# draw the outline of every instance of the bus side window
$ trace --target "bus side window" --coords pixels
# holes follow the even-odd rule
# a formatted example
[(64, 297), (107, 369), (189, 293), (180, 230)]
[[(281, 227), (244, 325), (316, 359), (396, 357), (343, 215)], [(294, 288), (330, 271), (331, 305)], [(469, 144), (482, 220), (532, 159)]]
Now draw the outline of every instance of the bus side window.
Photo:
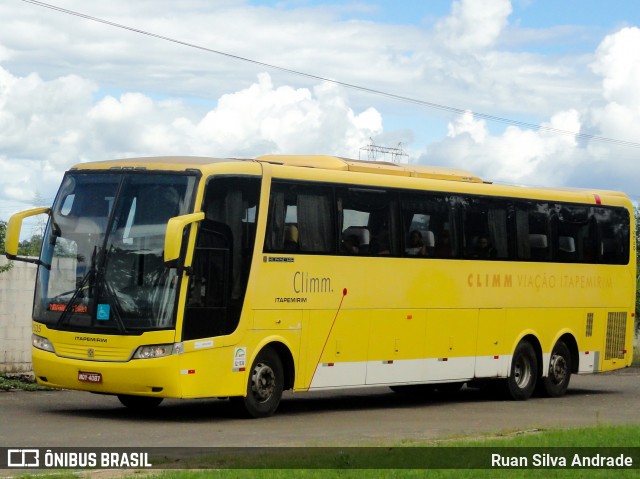
[(516, 205), (515, 217), (516, 223), (517, 258), (522, 260), (537, 261), (547, 261), (551, 259), (551, 241), (549, 241), (552, 232), (551, 227), (551, 218), (552, 216), (548, 202), (542, 202), (518, 201)]
[(265, 238), (264, 251), (273, 253), (286, 252), (331, 254), (335, 252), (335, 239), (333, 213), (332, 188), (307, 184), (299, 182), (274, 182), (271, 190), (267, 228)]
[(508, 210), (505, 200), (477, 197), (462, 198), (464, 253), (467, 258), (484, 260), (503, 259), (509, 259), (509, 241), (507, 216)]
[(626, 239), (629, 235), (630, 222), (628, 210), (621, 208), (595, 208), (595, 214), (599, 232), (598, 237), (598, 248), (599, 262), (606, 264), (627, 264), (629, 260), (629, 245)]
[(402, 228), (403, 236), (403, 256), (410, 256), (444, 258), (451, 258), (456, 256), (455, 233), (452, 233), (452, 228), (458, 223), (455, 221), (456, 213), (450, 197), (435, 193), (424, 193), (402, 192), (400, 200), (403, 224)]
[(592, 208), (583, 206), (574, 205), (558, 204), (556, 208), (558, 220), (557, 255), (558, 262), (589, 262), (593, 260), (593, 249), (592, 244), (594, 239), (593, 234), (593, 228), (590, 220)]
[(397, 256), (399, 252), (398, 239), (399, 221), (396, 217), (397, 204), (396, 195), (383, 189), (365, 188), (345, 188), (338, 191), (338, 204), (339, 220), (341, 224), (341, 241), (340, 254), (356, 254), (368, 256)]

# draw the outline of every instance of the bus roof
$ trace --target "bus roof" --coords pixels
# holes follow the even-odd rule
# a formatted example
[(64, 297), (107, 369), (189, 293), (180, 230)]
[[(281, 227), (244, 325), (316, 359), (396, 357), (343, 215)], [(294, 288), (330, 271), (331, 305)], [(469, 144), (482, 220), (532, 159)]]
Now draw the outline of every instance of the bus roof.
[(70, 170), (120, 169), (127, 168), (156, 170), (167, 170), (182, 171), (192, 169), (199, 169), (207, 165), (218, 163), (241, 161), (247, 161), (242, 159), (226, 158), (198, 157), (193, 156), (166, 156), (162, 157), (140, 157), (87, 162), (76, 164)]
[(393, 163), (378, 161), (369, 161), (355, 160), (338, 157), (318, 155), (299, 156), (295, 155), (266, 155), (258, 157), (255, 161), (295, 166), (325, 169), (371, 173), (422, 178), (482, 183), (483, 180), (467, 171), (458, 169), (439, 167), (430, 167), (417, 165)]
[(78, 164), (71, 168), (75, 170), (133, 168), (185, 170), (191, 168), (199, 168), (206, 165), (224, 162), (247, 161), (255, 161), (289, 166), (370, 173), (422, 178), (483, 183), (482, 179), (465, 170), (440, 167), (432, 167), (384, 162), (355, 160), (332, 156), (322, 155), (265, 155), (253, 159), (219, 158), (180, 156), (130, 158), (126, 159), (91, 162)]
[[(144, 157), (80, 163), (74, 166), (70, 170), (122, 169), (145, 170), (168, 170), (175, 171), (202, 170), (209, 166), (234, 163), (267, 163), (289, 167), (376, 174), (397, 177), (407, 177), (436, 180), (452, 181), (478, 185), (491, 185), (492, 181), (485, 181), (470, 172), (460, 169), (393, 163), (378, 161), (364, 161), (326, 155), (264, 155), (254, 158), (222, 158), (187, 156)], [(572, 196), (578, 194), (584, 202), (586, 197), (591, 199), (589, 203), (599, 203), (599, 195), (611, 198), (627, 198), (623, 192), (590, 189), (559, 187), (520, 187), (513, 185), (494, 185), (487, 194), (501, 194), (492, 189), (502, 190), (502, 194), (518, 196), (525, 195), (524, 190), (543, 192), (562, 192), (566, 195)]]

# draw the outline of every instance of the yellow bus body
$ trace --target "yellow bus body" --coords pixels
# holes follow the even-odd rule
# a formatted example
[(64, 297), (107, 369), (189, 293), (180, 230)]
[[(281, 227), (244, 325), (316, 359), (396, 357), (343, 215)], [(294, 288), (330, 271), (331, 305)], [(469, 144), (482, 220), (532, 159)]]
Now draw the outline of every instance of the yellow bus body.
[[(187, 295), (185, 285), (179, 292), (175, 330), (153, 331), (137, 335), (101, 335), (51, 329), (39, 322), (33, 322), (34, 334), (50, 339), (56, 353), (33, 348), (33, 368), (39, 382), (50, 386), (102, 393), (182, 398), (245, 396), (253, 362), (263, 347), (274, 344), (291, 376), (293, 391), (369, 386), (464, 382), (482, 378), (506, 378), (510, 373), (512, 358), (518, 344), (525, 338), (537, 347), (542, 377), (546, 375), (553, 347), (561, 337), (575, 342), (577, 357), (576, 373), (593, 373), (628, 367), (632, 361), (636, 275), (634, 234), (630, 234), (629, 264), (621, 265), (495, 261), (471, 261), (464, 259), (418, 259), (403, 257), (354, 257), (263, 252), (271, 186), (274, 179), (316, 182), (324, 184), (440, 192), (624, 207), (629, 213), (633, 233), (633, 207), (625, 195), (615, 192), (514, 187), (488, 184), (467, 172), (355, 161), (332, 157), (270, 156), (253, 160), (223, 161), (200, 158), (155, 158), (79, 164), (77, 171), (132, 167), (156, 171), (198, 170), (201, 174), (193, 212), (200, 212), (207, 178), (222, 175), (244, 175), (260, 177), (261, 187), (254, 252), (244, 302), (237, 328), (228, 335), (180, 341)], [(180, 343), (181, 353), (153, 359), (131, 359), (139, 345)], [(78, 373), (84, 371), (101, 374), (101, 383), (78, 382)], [(196, 228), (192, 228), (186, 251), (187, 264), (194, 251)]]

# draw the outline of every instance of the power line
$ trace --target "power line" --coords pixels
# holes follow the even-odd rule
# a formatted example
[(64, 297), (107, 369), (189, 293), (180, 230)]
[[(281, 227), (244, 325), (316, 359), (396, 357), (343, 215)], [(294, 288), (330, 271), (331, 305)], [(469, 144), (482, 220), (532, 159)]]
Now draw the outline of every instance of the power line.
[(267, 63), (214, 49), (140, 29), (60, 7), (36, 0), (22, 0), (23, 2), (110, 26), (207, 52), (289, 74), (320, 81), (332, 83), (349, 89), (381, 96), (388, 98), (418, 105), (424, 107), (461, 115), (471, 113), (474, 117), (493, 122), (511, 125), (561, 135), (570, 136), (578, 139), (594, 141), (620, 146), (640, 148), (640, 143), (584, 133), (570, 131), (506, 118), (426, 101), (406, 96), (400, 95), (324, 77)]

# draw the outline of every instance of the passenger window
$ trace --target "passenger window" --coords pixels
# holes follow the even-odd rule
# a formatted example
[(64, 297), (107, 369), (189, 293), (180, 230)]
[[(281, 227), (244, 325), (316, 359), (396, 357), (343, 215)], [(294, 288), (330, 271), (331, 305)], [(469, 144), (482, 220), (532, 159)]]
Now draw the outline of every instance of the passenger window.
[(505, 259), (509, 258), (509, 241), (507, 217), (508, 208), (505, 201), (489, 198), (478, 198), (469, 197), (460, 199), (462, 204), (463, 224), (464, 255), (468, 258), (483, 260)]
[(430, 194), (422, 194), (406, 193), (401, 196), (401, 207), (403, 222), (403, 256), (449, 258), (457, 256), (455, 237), (455, 217), (450, 200), (446, 195)]
[(628, 241), (630, 224), (628, 211), (622, 208), (595, 208), (595, 215), (598, 227), (598, 248), (599, 262), (607, 264), (627, 264), (629, 260), (629, 246)]
[(270, 199), (268, 224), (264, 248), (265, 252), (292, 252), (330, 254), (335, 253), (335, 241), (333, 211), (333, 196), (331, 187), (318, 186), (306, 183), (273, 183)]
[(351, 188), (338, 191), (338, 206), (339, 220), (341, 224), (341, 235), (340, 254), (351, 255), (398, 255), (395, 210), (396, 202), (393, 195), (384, 190), (360, 188)]
[(596, 259), (594, 257), (595, 245), (595, 235), (594, 222), (592, 212), (592, 208), (583, 206), (573, 205), (559, 205), (556, 205), (558, 223), (557, 252), (557, 260), (560, 262), (592, 262)]
[(551, 254), (552, 250), (551, 245), (551, 213), (549, 204), (545, 202), (518, 202), (516, 206), (516, 225), (517, 247), (517, 255), (518, 259), (534, 261), (547, 261), (551, 260)]

